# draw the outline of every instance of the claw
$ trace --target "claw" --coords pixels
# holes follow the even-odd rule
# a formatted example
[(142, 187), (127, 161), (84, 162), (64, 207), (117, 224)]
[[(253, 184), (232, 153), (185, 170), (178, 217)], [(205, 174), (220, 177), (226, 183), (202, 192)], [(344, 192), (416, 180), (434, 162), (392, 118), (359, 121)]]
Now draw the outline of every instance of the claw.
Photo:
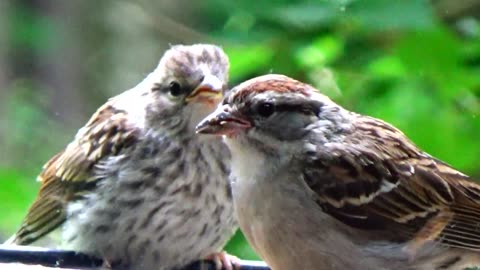
[(211, 260), (214, 262), (216, 270), (231, 270), (240, 269), (240, 265), (241, 260), (237, 257), (229, 254), (224, 251), (220, 252), (214, 253), (206, 257), (207, 260)]
[(112, 266), (111, 262), (109, 260), (105, 259), (104, 259), (102, 264), (100, 268), (100, 269), (105, 270), (109, 270), (113, 269)]

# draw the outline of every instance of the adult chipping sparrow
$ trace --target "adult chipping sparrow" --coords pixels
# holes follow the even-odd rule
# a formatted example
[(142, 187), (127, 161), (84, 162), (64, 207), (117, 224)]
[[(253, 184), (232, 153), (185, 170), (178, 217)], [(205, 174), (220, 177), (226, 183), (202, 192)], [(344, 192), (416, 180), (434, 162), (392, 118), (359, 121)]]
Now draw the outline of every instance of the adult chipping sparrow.
[(65, 149), (53, 157), (45, 166), (39, 177), (41, 189), (18, 232), (11, 238), (11, 242), (22, 245), (31, 243), (63, 224), (62, 239), (66, 248), (99, 256), (108, 262), (139, 269), (177, 269), (194, 261), (210, 256), (225, 259), (224, 253), (218, 253), (236, 228), (229, 184), (228, 149), (216, 138), (200, 138), (195, 133), (195, 127), (201, 119), (214, 110), (227, 87), (229, 60), (221, 48), (211, 45), (198, 44), (189, 46), (177, 45), (166, 51), (157, 68), (135, 87), (111, 99), (98, 110)]
[(289, 269), (384, 269), (407, 270), (460, 269), (480, 263), (480, 186), (470, 181), (469, 177), (420, 150), (399, 130), (381, 120), (351, 112), (341, 107), (309, 85), (281, 75), (266, 75), (244, 82), (232, 90), (218, 109), (199, 124), (197, 133), (223, 135), (232, 155), (232, 173), (235, 180), (232, 187), (235, 208), (240, 227), (255, 250), (274, 270)]

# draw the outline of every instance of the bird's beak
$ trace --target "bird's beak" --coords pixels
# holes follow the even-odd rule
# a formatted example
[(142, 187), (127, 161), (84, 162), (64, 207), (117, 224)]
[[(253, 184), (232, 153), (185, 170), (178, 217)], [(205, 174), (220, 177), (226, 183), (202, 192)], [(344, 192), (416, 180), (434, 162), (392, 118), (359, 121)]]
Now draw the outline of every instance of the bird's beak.
[(223, 95), (223, 82), (215, 76), (210, 74), (207, 74), (202, 81), (185, 99), (187, 103), (194, 100), (215, 105), (222, 99)]
[(233, 136), (241, 131), (252, 127), (250, 121), (244, 119), (236, 113), (231, 110), (229, 105), (223, 105), (219, 107), (218, 106), (217, 110), (208, 116), (197, 125), (196, 129), (196, 133), (203, 134), (222, 135)]

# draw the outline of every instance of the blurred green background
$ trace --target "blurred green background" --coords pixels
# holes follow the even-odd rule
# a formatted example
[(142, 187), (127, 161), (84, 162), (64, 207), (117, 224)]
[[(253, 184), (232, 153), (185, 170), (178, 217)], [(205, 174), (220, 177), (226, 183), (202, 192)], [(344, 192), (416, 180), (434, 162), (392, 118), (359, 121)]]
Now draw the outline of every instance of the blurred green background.
[[(350, 110), (378, 117), (396, 125), (424, 150), (480, 180), (480, 1), (472, 0), (400, 0), (334, 0), (326, 1), (248, 0), (234, 1), (212, 0), (195, 1), (183, 0), (144, 0), (138, 1), (106, 0), (100, 1), (2, 0), (0, 7), (0, 242), (14, 231), (39, 188), (35, 178), (44, 163), (71, 140), (76, 131), (107, 98), (133, 86), (155, 67), (160, 56), (169, 44), (207, 42), (221, 44), (231, 58), (231, 85), (264, 73), (282, 73), (310, 83)], [(228, 247), (229, 251), (243, 258), (257, 258), (238, 233)]]

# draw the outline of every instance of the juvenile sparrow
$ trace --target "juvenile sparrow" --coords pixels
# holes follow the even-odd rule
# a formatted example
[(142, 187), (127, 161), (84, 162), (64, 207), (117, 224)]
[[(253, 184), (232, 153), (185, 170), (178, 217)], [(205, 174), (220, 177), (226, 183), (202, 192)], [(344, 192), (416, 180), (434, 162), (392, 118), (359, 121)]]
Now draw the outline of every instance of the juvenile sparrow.
[(229, 184), (228, 151), (219, 138), (201, 138), (195, 134), (195, 127), (202, 118), (215, 109), (227, 87), (229, 60), (221, 48), (211, 45), (198, 44), (189, 46), (177, 45), (165, 52), (156, 69), (134, 88), (112, 98), (97, 111), (66, 148), (47, 162), (38, 178), (41, 183), (41, 189), (20, 228), (10, 241), (22, 245), (32, 243), (64, 223), (62, 239), (66, 248), (98, 256), (109, 262), (135, 269), (177, 269), (185, 265), (208, 256), (225, 259), (220, 251), (236, 228)]
[(420, 150), (399, 130), (381, 120), (351, 112), (341, 107), (309, 85), (281, 75), (266, 75), (244, 82), (232, 90), (218, 109), (197, 126), (197, 133), (223, 135), (232, 155), (232, 173), (235, 180), (232, 187), (235, 208), (240, 227), (255, 250), (274, 270), (293, 269), (354, 269), (361, 270), (384, 269), (407, 270), (460, 269), (480, 263), (480, 185), (473, 183), (467, 176)]

